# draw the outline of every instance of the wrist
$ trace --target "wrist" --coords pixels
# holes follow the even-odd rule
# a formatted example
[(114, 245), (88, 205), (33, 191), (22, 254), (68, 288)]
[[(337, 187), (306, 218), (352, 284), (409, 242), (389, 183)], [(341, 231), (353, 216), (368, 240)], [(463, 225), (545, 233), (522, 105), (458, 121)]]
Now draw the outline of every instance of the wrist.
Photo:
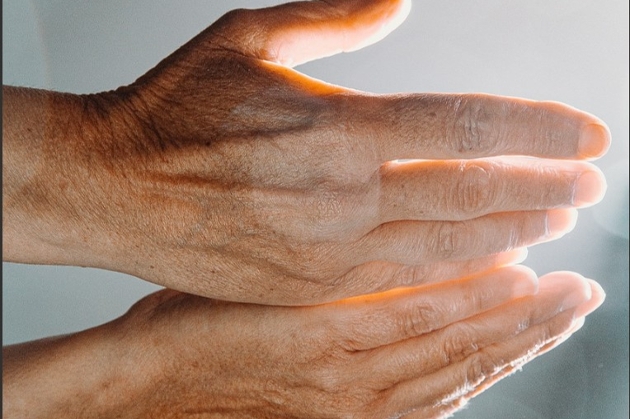
[(103, 168), (102, 149), (112, 143), (113, 133), (108, 104), (102, 95), (77, 95), (29, 89), (4, 87), (3, 122), (3, 260), (27, 263), (60, 264), (96, 266), (95, 257), (103, 254), (107, 240), (100, 218), (108, 203), (101, 184), (106, 177)]
[(130, 362), (127, 356), (129, 349), (120, 344), (120, 340), (116, 338), (116, 331), (105, 325), (94, 329), (70, 335), (52, 338), (10, 346), (3, 348), (3, 418), (54, 418), (81, 417), (87, 419), (101, 417), (119, 417), (120, 412), (128, 412), (133, 410), (135, 396), (142, 393), (142, 375), (133, 370), (138, 364)]

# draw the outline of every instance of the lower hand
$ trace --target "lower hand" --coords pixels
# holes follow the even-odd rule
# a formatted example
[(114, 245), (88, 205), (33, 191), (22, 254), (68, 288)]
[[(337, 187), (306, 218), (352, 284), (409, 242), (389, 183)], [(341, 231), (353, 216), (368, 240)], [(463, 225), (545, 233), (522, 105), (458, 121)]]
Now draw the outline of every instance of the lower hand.
[[(345, 417), (370, 418), (445, 418), (475, 396), (524, 364), (562, 342), (581, 326), (585, 316), (602, 303), (604, 295), (597, 284), (570, 273), (553, 273), (540, 278), (539, 285), (532, 271), (519, 266), (501, 269), (481, 277), (390, 292), (311, 307), (275, 307), (217, 301), (166, 290), (151, 295), (140, 301), (123, 317), (92, 332), (85, 345), (90, 349), (91, 379), (100, 375), (93, 372), (104, 366), (108, 379), (96, 381), (97, 391), (84, 390), (90, 394), (99, 394), (98, 400), (106, 405), (100, 410), (110, 417), (237, 418), (298, 418)], [(80, 360), (82, 351), (76, 351), (73, 359)], [(68, 367), (64, 374), (77, 374)], [(44, 400), (42, 389), (37, 394)]]

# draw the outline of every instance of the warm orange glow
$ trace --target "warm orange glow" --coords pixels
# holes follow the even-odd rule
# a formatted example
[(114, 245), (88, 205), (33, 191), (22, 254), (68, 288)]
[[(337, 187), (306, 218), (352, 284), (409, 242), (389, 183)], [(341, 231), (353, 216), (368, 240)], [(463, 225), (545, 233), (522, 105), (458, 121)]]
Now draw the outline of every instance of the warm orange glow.
[(342, 52), (354, 51), (376, 42), (382, 39), (401, 24), (409, 14), (411, 7), (411, 0), (381, 1), (361, 2), (357, 5), (347, 7), (353, 9), (345, 15), (341, 15), (336, 19), (331, 19), (329, 15), (320, 20), (307, 20), (297, 19), (293, 22), (285, 22), (281, 31), (275, 34), (269, 46), (277, 60), (280, 64), (291, 67), (319, 58), (333, 55)]

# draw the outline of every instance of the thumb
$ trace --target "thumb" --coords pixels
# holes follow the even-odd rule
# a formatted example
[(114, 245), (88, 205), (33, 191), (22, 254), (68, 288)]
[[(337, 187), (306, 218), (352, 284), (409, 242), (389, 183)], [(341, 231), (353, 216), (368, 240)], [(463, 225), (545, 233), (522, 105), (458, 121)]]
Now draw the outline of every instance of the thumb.
[(250, 56), (292, 67), (309, 61), (343, 52), (353, 51), (379, 41), (402, 23), (408, 14), (411, 6), (411, 0), (318, 0), (314, 1), (300, 1), (262, 9), (253, 10), (239, 9), (225, 15), (209, 28), (213, 43)]

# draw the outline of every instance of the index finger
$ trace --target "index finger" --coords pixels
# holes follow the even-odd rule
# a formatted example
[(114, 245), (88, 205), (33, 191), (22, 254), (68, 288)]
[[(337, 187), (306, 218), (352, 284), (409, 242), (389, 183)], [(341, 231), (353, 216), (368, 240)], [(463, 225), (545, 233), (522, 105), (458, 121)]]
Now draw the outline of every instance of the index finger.
[(610, 133), (606, 125), (599, 118), (558, 102), (543, 102), (484, 94), (413, 94), (379, 96), (358, 94), (345, 95), (340, 101), (340, 112), (350, 123), (349, 134), (373, 152), (378, 164), (397, 159), (464, 159), (508, 155), (519, 155), (557, 159), (592, 159), (602, 156), (610, 145)]

